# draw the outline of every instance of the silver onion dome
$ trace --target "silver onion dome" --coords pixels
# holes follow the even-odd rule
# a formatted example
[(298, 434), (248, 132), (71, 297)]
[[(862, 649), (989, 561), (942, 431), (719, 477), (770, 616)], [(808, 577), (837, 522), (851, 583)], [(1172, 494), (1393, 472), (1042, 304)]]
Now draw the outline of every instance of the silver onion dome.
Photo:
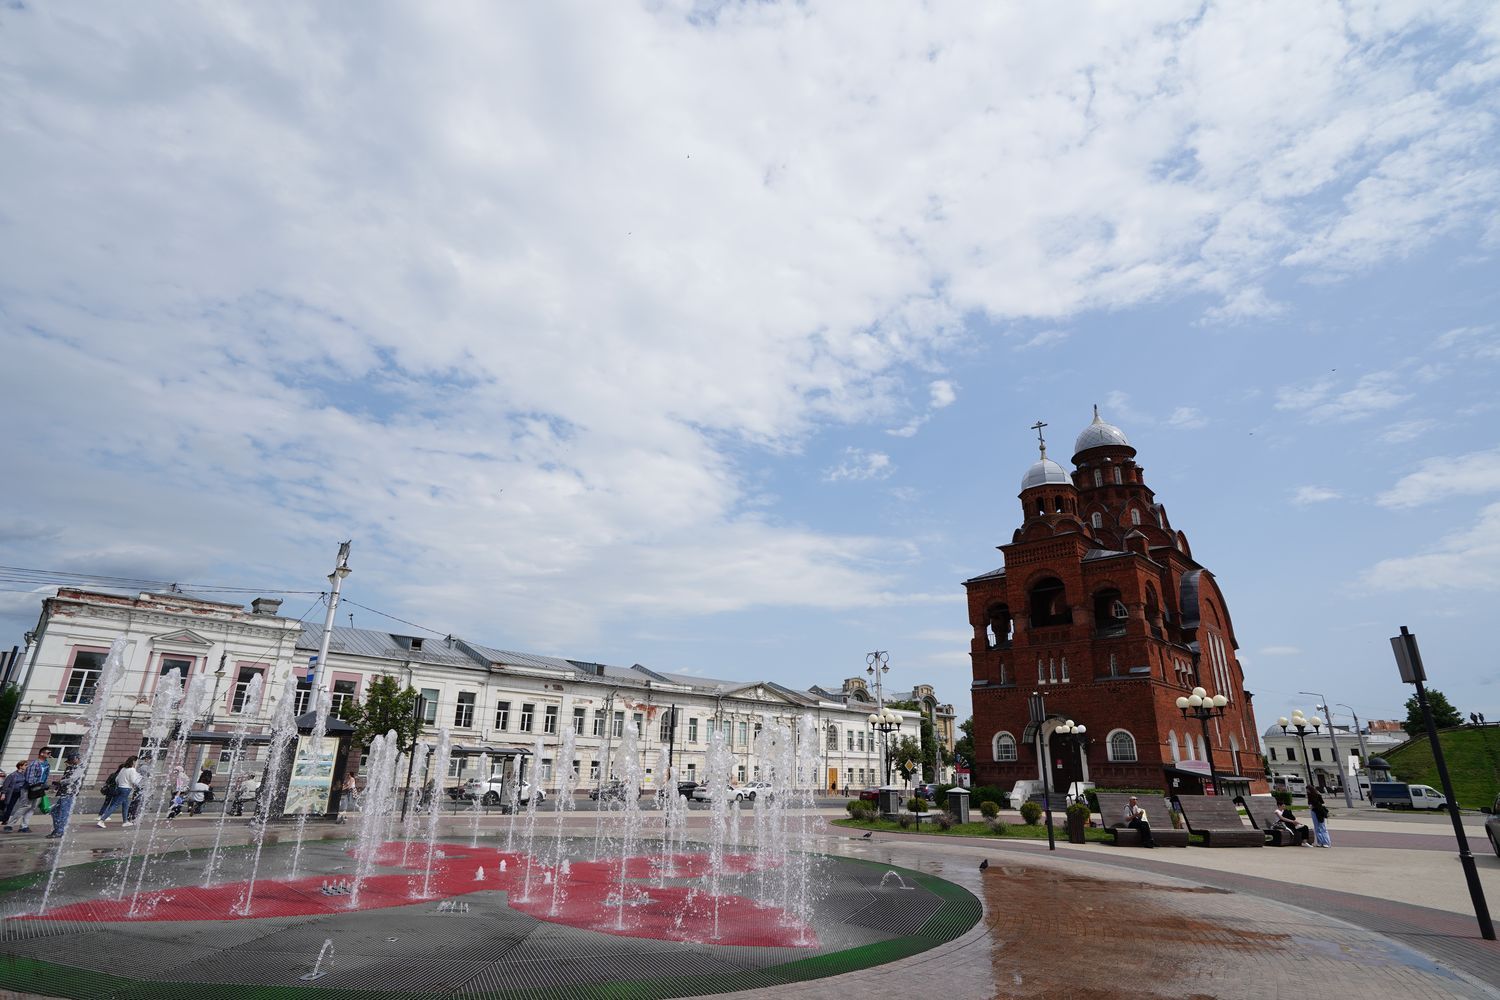
[(1121, 429), (1102, 420), (1096, 404), (1092, 423), (1082, 431), (1076, 440), (1074, 454), (1078, 454), (1093, 448), (1103, 446), (1130, 446), (1128, 439)]
[(1025, 474), (1021, 486), (1022, 491), (1033, 487), (1054, 484), (1071, 484), (1071, 479), (1063, 468), (1058, 464), (1046, 458), (1043, 458), (1031, 465)]

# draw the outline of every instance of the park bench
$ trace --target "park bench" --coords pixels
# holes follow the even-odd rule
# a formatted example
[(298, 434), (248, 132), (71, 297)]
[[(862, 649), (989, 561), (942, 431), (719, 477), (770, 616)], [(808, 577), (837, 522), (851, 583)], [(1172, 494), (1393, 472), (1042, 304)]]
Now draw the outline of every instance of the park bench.
[(1066, 793), (1053, 792), (1048, 797), (1039, 792), (1029, 795), (1028, 801), (1035, 802), (1046, 810), (1050, 800), (1050, 810), (1055, 816), (1065, 813), (1068, 803)]
[[(1096, 792), (1102, 824), (1114, 837), (1114, 846), (1139, 846), (1140, 836), (1138, 831), (1125, 825), (1124, 815), (1130, 798), (1130, 794), (1102, 792)], [(1161, 846), (1188, 847), (1190, 831), (1175, 829), (1171, 826), (1170, 807), (1163, 798), (1156, 796), (1139, 796), (1138, 802), (1146, 811), (1154, 842)]]
[(1256, 794), (1239, 800), (1244, 804), (1251, 825), (1263, 832), (1267, 839), (1268, 846), (1295, 846), (1295, 838), (1279, 825), (1279, 811), (1273, 795), (1267, 794)]
[(1176, 800), (1190, 831), (1203, 837), (1204, 845), (1210, 847), (1263, 847), (1266, 842), (1265, 833), (1260, 829), (1247, 826), (1233, 801), (1222, 797), (1188, 795), (1179, 796)]

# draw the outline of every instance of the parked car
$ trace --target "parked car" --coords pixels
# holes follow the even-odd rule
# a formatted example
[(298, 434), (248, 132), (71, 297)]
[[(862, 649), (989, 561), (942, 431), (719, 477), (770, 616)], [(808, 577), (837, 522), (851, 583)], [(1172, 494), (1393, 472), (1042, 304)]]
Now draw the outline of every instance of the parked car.
[(1497, 856), (1500, 856), (1500, 795), (1497, 795), (1485, 820), (1485, 830), (1489, 840)]
[(679, 781), (677, 785), (677, 793), (683, 797), (690, 799), (694, 790), (700, 785), (695, 781)]
[(759, 781), (753, 781), (743, 786), (744, 797), (753, 802), (759, 797), (769, 799), (773, 796), (771, 782)]
[[(590, 791), (590, 798), (597, 801), (624, 801), (626, 797), (626, 791), (625, 784), (622, 780), (614, 779), (601, 786)], [(641, 793), (638, 788), (637, 795)]]
[(862, 801), (875, 802), (879, 801), (879, 788), (867, 788), (862, 790), (858, 794), (858, 798)]
[[(692, 791), (692, 801), (710, 802), (714, 797), (713, 789), (706, 785), (700, 785)], [(740, 788), (730, 787), (727, 791), (727, 800), (733, 802), (743, 801), (746, 797), (745, 790)]]
[[(458, 800), (471, 801), (479, 798), (485, 805), (493, 806), (504, 803), (503, 777), (494, 774), (489, 779), (471, 778), (447, 790), (449, 797)], [(523, 780), (520, 785), (518, 803), (523, 806), (528, 805), (532, 793), (531, 782)], [(546, 801), (546, 790), (538, 788), (536, 793), (538, 805)]]

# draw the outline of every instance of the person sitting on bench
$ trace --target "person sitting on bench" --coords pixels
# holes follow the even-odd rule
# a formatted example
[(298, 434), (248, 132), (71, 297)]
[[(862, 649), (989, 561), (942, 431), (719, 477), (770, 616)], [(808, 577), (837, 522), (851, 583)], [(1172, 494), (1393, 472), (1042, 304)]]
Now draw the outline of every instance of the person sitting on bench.
[(1137, 797), (1131, 795), (1125, 811), (1125, 825), (1135, 830), (1140, 834), (1142, 846), (1148, 848), (1155, 848), (1148, 817), (1144, 808), (1139, 805)]
[(1307, 825), (1298, 823), (1289, 805), (1277, 812), (1277, 825), (1292, 837), (1292, 843), (1304, 846), (1312, 846), (1312, 831)]

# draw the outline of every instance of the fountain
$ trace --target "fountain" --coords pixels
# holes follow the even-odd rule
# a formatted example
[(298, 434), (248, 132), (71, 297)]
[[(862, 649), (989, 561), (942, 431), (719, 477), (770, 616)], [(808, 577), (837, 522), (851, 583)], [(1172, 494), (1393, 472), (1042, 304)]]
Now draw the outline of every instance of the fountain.
[(706, 780), (710, 789), (711, 817), (709, 843), (709, 891), (713, 899), (713, 940), (720, 940), (720, 886), (724, 867), (729, 781), (733, 764), (733, 754), (725, 742), (723, 727), (715, 726), (712, 733), (707, 755)]
[(236, 729), (230, 745), (230, 766), (225, 785), (226, 799), (218, 821), (214, 843), (205, 869), (203, 885), (213, 885), (217, 875), (224, 828), (236, 790), (235, 779), (244, 754), (244, 746), (250, 723), (251, 706), (259, 706), (263, 684), (262, 675), (257, 672), (248, 683), (242, 704), (245, 708), (240, 725)]
[(642, 777), (642, 770), (637, 745), (638, 735), (635, 724), (626, 724), (620, 746), (621, 792), (623, 799), (623, 820), (620, 826), (621, 831), (619, 861), (619, 901), (616, 918), (616, 927), (623, 927), (625, 907), (629, 896), (629, 882), (627, 878), (628, 860), (633, 857), (640, 831), (639, 797)]
[(527, 863), (522, 900), (531, 901), (533, 867), (536, 854), (535, 843), (535, 834), (536, 812), (541, 791), (541, 764), (544, 747), (543, 739), (539, 734), (535, 741), (527, 776), (530, 786), (530, 790), (526, 805), (526, 817), (524, 837), (527, 851)]
[(573, 798), (578, 776), (572, 765), (576, 748), (576, 731), (570, 722), (564, 729), (556, 767), (560, 776), (557, 789), (556, 818), (553, 857), (553, 868), (558, 873), (552, 884), (551, 914), (556, 915), (564, 896), (563, 881), (564, 865), (566, 861), (564, 830), (564, 817), (574, 806)]
[[(145, 745), (140, 757), (148, 761), (156, 761), (162, 758), (164, 745), (170, 735), (183, 694), (181, 675), (175, 670), (162, 675), (152, 696), (150, 713), (145, 732)], [(120, 881), (115, 899), (123, 899), (130, 883), (130, 875), (139, 847), (144, 824), (137, 821), (132, 834), (130, 848), (123, 861), (119, 874)], [(141, 799), (137, 814), (147, 806), (146, 799), (156, 767), (148, 766), (143, 786), (135, 794)], [(133, 799), (125, 809), (125, 820), (129, 819), (131, 808), (136, 805)]]
[(432, 777), (424, 787), (428, 800), (427, 809), (426, 856), (421, 898), (430, 897), (434, 864), (437, 854), (437, 834), (442, 805), (441, 784), (447, 773), (451, 751), (451, 733), (446, 727), (439, 731), (438, 740), (432, 764)]
[[(320, 760), (326, 731), (328, 714), (331, 706), (331, 694), (326, 689), (318, 688), (315, 694), (315, 705), (314, 722), (307, 745), (307, 755), (310, 766), (316, 766), (316, 762)], [(309, 815), (315, 804), (310, 798), (302, 801), (299, 805), (296, 829), (295, 846), (291, 860), (289, 877), (294, 880), (298, 877), (306, 824)]]
[(130, 914), (134, 915), (139, 912), (140, 901), (151, 861), (158, 856), (157, 843), (162, 817), (171, 798), (176, 772), (186, 757), (187, 740), (193, 725), (208, 712), (212, 696), (205, 680), (201, 678), (197, 684), (190, 684), (180, 704), (177, 719), (177, 735), (171, 744), (165, 768), (153, 767), (142, 796), (138, 825), (149, 823), (144, 859), (138, 867), (135, 886), (131, 899)]
[(369, 753), (364, 806), (361, 811), (361, 824), (356, 853), (356, 874), (351, 887), (349, 909), (358, 909), (360, 892), (366, 880), (370, 877), (377, 862), (381, 847), (386, 841), (386, 823), (395, 803), (395, 777), (400, 759), (397, 734), (393, 729), (384, 736), (377, 736), (372, 742)]
[[(127, 645), (126, 637), (120, 636), (113, 641), (95, 684), (89, 709), (85, 716), (86, 739), (78, 765), (72, 769), (62, 795), (70, 796), (76, 808), (85, 775), (90, 771), (103, 746), (103, 741), (95, 739), (118, 682), (125, 672), (124, 656)], [(45, 913), (56, 878), (60, 863), (74, 825), (71, 819), (64, 828), (61, 840), (54, 851), (39, 910)]]
[(289, 674), (273, 711), (271, 741), (266, 769), (256, 801), (252, 823), (253, 850), (250, 876), (243, 893), (236, 905), (236, 912), (245, 916), (249, 915), (261, 858), (263, 853), (265, 835), (275, 794), (273, 787), (283, 769), (289, 747), (295, 742), (298, 734), (295, 711), (298, 678)]
[(478, 844), (480, 825), (480, 814), (483, 800), (489, 793), (488, 773), (486, 767), (488, 760), (488, 753), (481, 752), (479, 759), (480, 765), (477, 772), (483, 776), (478, 793), (474, 796), (471, 812), (471, 820), (472, 824), (470, 844), (470, 848), (477, 848)]
[(433, 749), (432, 745), (426, 742), (415, 744), (411, 752), (407, 757), (404, 769), (398, 761), (398, 770), (403, 770), (407, 775), (407, 783), (404, 795), (405, 806), (402, 817), (402, 866), (409, 862), (410, 845), (417, 840), (417, 829), (422, 806), (423, 795), (420, 785), (414, 794), (410, 786), (411, 774), (414, 762), (419, 756), (423, 762), (422, 781), (425, 783)]
[(327, 974), (320, 970), (325, 957), (333, 951), (333, 943), (331, 939), (325, 939), (312, 970), (299, 978), (304, 981), (314, 981)]

